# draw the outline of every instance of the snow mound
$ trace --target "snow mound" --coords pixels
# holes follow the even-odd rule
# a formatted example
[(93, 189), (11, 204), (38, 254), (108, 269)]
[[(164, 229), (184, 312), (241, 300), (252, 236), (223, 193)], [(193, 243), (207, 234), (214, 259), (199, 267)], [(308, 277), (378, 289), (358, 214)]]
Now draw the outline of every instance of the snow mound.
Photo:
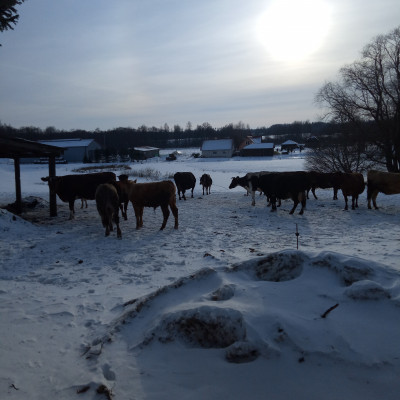
[(176, 340), (180, 340), (187, 344), (204, 348), (225, 348), (238, 341), (243, 341), (246, 337), (246, 331), (241, 313), (236, 310), (219, 308), (217, 307), (204, 306), (202, 307), (180, 311), (165, 315), (162, 320), (144, 341), (148, 343), (155, 339), (162, 343), (168, 343)]
[(15, 234), (20, 234), (25, 236), (29, 230), (35, 231), (36, 227), (33, 224), (10, 212), (4, 209), (0, 209), (0, 232), (5, 232)]
[(303, 270), (303, 264), (306, 259), (305, 253), (297, 252), (284, 252), (280, 253), (273, 253), (261, 259), (254, 265), (254, 260), (236, 265), (233, 270), (246, 270), (252, 273), (257, 279), (265, 281), (276, 282), (280, 282), (292, 280), (298, 278), (301, 274)]

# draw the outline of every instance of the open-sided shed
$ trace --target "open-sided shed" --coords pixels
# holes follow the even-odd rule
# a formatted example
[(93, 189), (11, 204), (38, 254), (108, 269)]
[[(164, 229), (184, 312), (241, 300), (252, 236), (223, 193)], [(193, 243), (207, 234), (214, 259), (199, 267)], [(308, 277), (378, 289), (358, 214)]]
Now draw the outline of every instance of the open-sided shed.
[[(62, 148), (43, 144), (19, 138), (12, 138), (0, 137), (0, 158), (7, 158), (15, 160), (14, 161), (16, 196), (16, 213), (19, 214), (22, 212), (22, 198), (21, 191), (20, 168), (20, 159), (30, 157), (48, 157), (49, 161), (49, 176), (56, 176), (56, 165), (55, 158), (63, 155), (64, 149)], [(50, 216), (57, 216), (56, 193), (50, 192), (49, 196), (50, 200)]]

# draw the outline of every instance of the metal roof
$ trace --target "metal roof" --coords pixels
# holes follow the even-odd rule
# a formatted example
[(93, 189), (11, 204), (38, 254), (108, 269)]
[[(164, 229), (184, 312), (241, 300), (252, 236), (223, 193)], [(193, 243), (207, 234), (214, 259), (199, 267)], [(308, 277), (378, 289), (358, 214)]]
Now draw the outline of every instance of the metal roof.
[(0, 158), (17, 158), (40, 157), (61, 156), (64, 152), (64, 148), (52, 146), (24, 139), (18, 138), (10, 138), (0, 137)]

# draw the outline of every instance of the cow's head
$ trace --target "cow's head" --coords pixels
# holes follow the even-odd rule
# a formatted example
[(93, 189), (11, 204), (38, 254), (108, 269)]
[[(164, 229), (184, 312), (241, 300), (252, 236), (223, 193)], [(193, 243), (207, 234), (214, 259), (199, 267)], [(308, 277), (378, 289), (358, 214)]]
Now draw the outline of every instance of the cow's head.
[(56, 190), (56, 186), (59, 181), (59, 178), (61, 178), (56, 176), (52, 177), (48, 176), (49, 177), (42, 177), (41, 180), (45, 182), (48, 182), (48, 184), (51, 190)]
[(239, 184), (239, 178), (240, 180), (239, 176), (235, 177), (232, 177), (232, 181), (230, 185), (229, 184), (229, 189), (231, 189), (237, 187)]

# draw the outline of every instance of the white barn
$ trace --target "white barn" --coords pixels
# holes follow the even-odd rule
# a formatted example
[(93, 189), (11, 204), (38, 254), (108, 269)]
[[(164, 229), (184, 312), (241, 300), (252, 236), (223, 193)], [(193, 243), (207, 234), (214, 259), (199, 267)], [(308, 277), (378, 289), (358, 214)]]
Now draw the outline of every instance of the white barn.
[(209, 158), (229, 158), (233, 156), (234, 150), (234, 144), (232, 139), (221, 139), (219, 140), (207, 140), (202, 143), (201, 149), (202, 157)]

